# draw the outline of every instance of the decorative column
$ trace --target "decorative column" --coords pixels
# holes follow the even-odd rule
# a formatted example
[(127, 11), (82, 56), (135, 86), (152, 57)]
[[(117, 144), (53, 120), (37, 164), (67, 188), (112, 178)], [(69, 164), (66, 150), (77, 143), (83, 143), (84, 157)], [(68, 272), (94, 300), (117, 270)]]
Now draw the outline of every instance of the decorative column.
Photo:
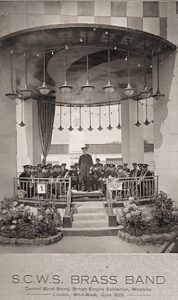
[(26, 125), (27, 126), (21, 127), (17, 124), (17, 168), (18, 172), (21, 172), (24, 164), (28, 164), (35, 165), (41, 162), (41, 158), (42, 152), (39, 133), (38, 114), (37, 105), (37, 101), (33, 100), (27, 100), (24, 104), (24, 121)]
[(0, 78), (0, 192), (0, 202), (6, 197), (12, 197), (14, 194), (14, 180), (13, 180), (16, 175), (16, 153), (17, 155), (16, 146), (16, 100), (9, 100), (5, 95), (10, 89), (10, 76), (9, 57), (9, 53), (4, 53), (4, 52), (0, 54), (1, 75)]
[[(177, 188), (178, 178), (178, 101), (177, 97), (178, 93), (178, 59), (177, 54), (173, 54), (173, 55), (164, 60), (160, 64), (160, 91), (166, 95), (158, 100), (154, 100), (154, 143), (155, 165), (155, 172), (159, 177), (159, 189), (164, 191), (170, 194), (174, 200), (178, 202), (178, 192)], [(154, 63), (153, 82), (154, 91), (156, 90), (156, 86), (155, 86), (157, 75)]]
[[(159, 100), (154, 102), (154, 130), (155, 162), (156, 173), (159, 177), (159, 189), (164, 191), (170, 195), (178, 206), (178, 191), (177, 187), (178, 179), (178, 59), (177, 52), (173, 53), (169, 53), (169, 55), (166, 59), (161, 57), (162, 62), (160, 64), (160, 91), (166, 95)], [(171, 1), (169, 4), (167, 1), (167, 39), (178, 46), (177, 23), (177, 18), (175, 4)], [(155, 64), (154, 62), (153, 83), (154, 91), (156, 91), (156, 84), (157, 74), (155, 68)]]
[[(142, 163), (144, 160), (144, 140), (143, 129), (143, 125), (139, 126), (141, 127), (136, 127), (135, 124), (137, 120), (136, 101), (132, 100), (126, 100), (121, 102), (121, 106), (122, 126), (121, 132), (122, 140), (122, 152), (123, 162), (125, 163), (127, 162), (130, 166), (131, 167), (132, 162)], [(139, 109), (139, 114), (141, 124), (142, 122), (142, 109)]]
[(41, 163), (41, 159), (42, 151), (39, 132), (38, 114), (37, 105), (37, 101), (33, 101), (32, 106), (33, 122), (32, 126), (33, 134), (33, 164), (35, 165), (39, 163)]

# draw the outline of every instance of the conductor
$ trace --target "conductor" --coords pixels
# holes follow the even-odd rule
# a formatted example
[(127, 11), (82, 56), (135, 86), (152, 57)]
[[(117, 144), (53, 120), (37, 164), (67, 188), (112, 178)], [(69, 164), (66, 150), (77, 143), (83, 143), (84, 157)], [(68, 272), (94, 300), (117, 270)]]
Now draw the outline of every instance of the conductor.
[(93, 161), (92, 158), (90, 154), (88, 154), (88, 146), (85, 146), (81, 148), (82, 150), (82, 154), (79, 158), (79, 164), (80, 178), (80, 184), (83, 184), (84, 188), (84, 191), (88, 191), (89, 193), (91, 186), (90, 169), (93, 165)]

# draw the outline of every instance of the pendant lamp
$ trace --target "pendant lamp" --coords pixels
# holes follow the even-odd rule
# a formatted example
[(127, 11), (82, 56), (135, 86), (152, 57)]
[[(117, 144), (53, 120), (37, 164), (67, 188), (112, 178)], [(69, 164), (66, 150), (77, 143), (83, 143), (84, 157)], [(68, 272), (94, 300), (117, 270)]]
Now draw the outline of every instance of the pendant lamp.
[(108, 111), (109, 115), (108, 113), (109, 119), (109, 126), (107, 128), (108, 130), (112, 130), (113, 127), (111, 125), (111, 118), (110, 105), (110, 101), (108, 107)]
[(140, 127), (142, 125), (139, 120), (139, 102), (137, 99), (137, 122), (135, 124), (136, 127)]
[(42, 86), (38, 87), (39, 90), (42, 95), (47, 96), (51, 90), (50, 89), (46, 84), (46, 54), (44, 49), (43, 58), (43, 82)]
[(62, 105), (60, 105), (60, 125), (58, 129), (59, 131), (63, 131), (64, 129), (62, 126)]
[(20, 90), (20, 92), (24, 98), (24, 99), (27, 98), (31, 97), (32, 93), (32, 91), (28, 89), (27, 78), (27, 55), (28, 54), (24, 53), (25, 65), (25, 83), (24, 88)]
[(60, 89), (62, 93), (69, 93), (71, 92), (73, 88), (72, 86), (68, 84), (67, 79), (67, 55), (68, 47), (66, 44), (65, 49), (65, 80), (63, 85), (58, 88)]
[(160, 98), (165, 96), (165, 95), (161, 93), (159, 83), (159, 76), (160, 78), (159, 69), (159, 63), (160, 63), (159, 59), (159, 55), (157, 55), (157, 90), (155, 95), (154, 93), (153, 97), (156, 99), (154, 100), (159, 100)]
[(142, 99), (146, 99), (150, 97), (151, 95), (151, 93), (147, 87), (147, 84), (146, 71), (147, 70), (146, 65), (145, 56), (144, 59), (144, 67), (145, 71), (144, 78), (144, 88), (140, 95)]
[(11, 49), (10, 54), (10, 92), (5, 94), (5, 96), (6, 96), (11, 100), (15, 100), (17, 97), (17, 93), (14, 92), (13, 83), (13, 52)]
[(120, 103), (118, 103), (118, 125), (116, 127), (117, 129), (121, 129), (120, 116)]
[(86, 93), (92, 93), (95, 88), (94, 86), (90, 84), (89, 79), (89, 67), (88, 58), (88, 54), (86, 57), (86, 67), (87, 79), (85, 85), (81, 86), (81, 90)]
[(150, 97), (151, 95), (151, 93), (148, 89), (146, 85), (140, 95), (142, 99), (146, 99)]
[(148, 121), (148, 107), (147, 98), (146, 101), (146, 119), (144, 123), (145, 126), (147, 126), (151, 123)]
[(101, 105), (99, 105), (99, 127), (97, 129), (100, 131), (104, 130), (103, 129), (101, 125)]
[(91, 116), (91, 104), (89, 107), (89, 119), (90, 125), (88, 129), (90, 131), (94, 130), (93, 129), (91, 123), (92, 123)]
[(127, 86), (124, 90), (125, 95), (129, 97), (132, 97), (134, 95), (135, 91), (135, 89), (131, 86), (130, 81), (130, 64), (129, 66), (130, 62), (130, 54), (129, 43), (129, 39), (126, 41), (128, 41), (127, 48), (127, 64), (128, 78), (128, 82)]
[(74, 127), (73, 129), (71, 122), (72, 124), (72, 112), (71, 103), (70, 106), (70, 125), (68, 129), (69, 131), (73, 131)]
[(27, 124), (24, 123), (24, 99), (22, 99), (20, 100), (21, 112), (21, 123), (20, 121), (19, 126), (23, 127)]
[(79, 114), (80, 124), (78, 130), (79, 131), (83, 131), (83, 129), (81, 125), (81, 105), (79, 108)]
[(108, 58), (107, 65), (107, 78), (108, 80), (107, 85), (104, 86), (103, 89), (104, 90), (106, 94), (110, 94), (114, 92), (115, 90), (115, 86), (111, 84), (110, 75), (110, 49), (108, 48), (107, 54)]

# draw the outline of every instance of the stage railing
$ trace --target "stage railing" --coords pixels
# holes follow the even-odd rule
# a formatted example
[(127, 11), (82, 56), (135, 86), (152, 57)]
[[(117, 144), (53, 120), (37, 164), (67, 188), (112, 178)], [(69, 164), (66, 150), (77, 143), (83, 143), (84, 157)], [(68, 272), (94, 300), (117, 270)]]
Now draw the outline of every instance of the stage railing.
[(128, 198), (132, 196), (136, 199), (149, 199), (154, 197), (158, 192), (158, 176), (151, 176), (149, 177), (142, 178), (138, 177), (133, 178), (129, 177), (117, 178), (108, 178), (106, 182), (106, 194), (107, 202), (116, 201), (128, 200)]
[(108, 180), (107, 178), (106, 185), (106, 199), (108, 206), (109, 210), (112, 211), (112, 204), (113, 202), (112, 193), (109, 183), (108, 185)]
[(66, 215), (69, 215), (70, 214), (71, 204), (71, 181), (70, 179), (67, 193), (67, 200), (66, 198), (67, 202), (66, 211), (65, 210)]
[(16, 177), (15, 180), (15, 195), (16, 195), (18, 199), (25, 200), (43, 200), (47, 199), (52, 200), (66, 202), (66, 203), (70, 201), (71, 178), (30, 178)]

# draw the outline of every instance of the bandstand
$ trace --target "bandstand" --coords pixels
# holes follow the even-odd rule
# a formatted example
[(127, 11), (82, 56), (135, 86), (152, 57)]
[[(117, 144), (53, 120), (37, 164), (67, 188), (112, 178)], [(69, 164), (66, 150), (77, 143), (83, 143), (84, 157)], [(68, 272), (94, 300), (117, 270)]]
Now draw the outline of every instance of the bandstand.
[[(63, 107), (67, 107), (69, 112), (69, 131), (82, 131), (85, 125), (85, 121), (83, 117), (83, 109), (88, 108), (90, 122), (88, 130), (93, 130), (91, 109), (98, 112), (98, 119), (97, 130), (102, 132), (103, 127), (107, 127), (112, 135), (111, 110), (112, 105), (118, 105), (118, 119), (117, 130), (121, 130), (122, 140), (122, 154), (123, 160), (131, 165), (132, 162), (144, 162), (144, 126), (152, 126), (154, 134), (154, 148), (155, 176), (150, 184), (152, 195), (159, 190), (163, 190), (171, 195), (176, 202), (178, 195), (176, 189), (178, 161), (178, 150), (177, 137), (178, 133), (177, 114), (177, 76), (176, 49), (177, 39), (174, 28), (169, 24), (173, 14), (173, 7), (166, 2), (167, 12), (163, 12), (163, 6), (160, 1), (159, 12), (156, 16), (142, 16), (144, 26), (136, 28), (131, 22), (131, 17), (127, 16), (127, 24), (115, 24), (114, 20), (119, 20), (122, 16), (114, 15), (114, 5), (116, 5), (116, 15), (119, 8), (115, 1), (111, 1), (111, 10), (108, 10), (110, 21), (109, 25), (104, 22), (92, 21), (83, 22), (79, 12), (77, 22), (60, 22), (45, 24), (37, 22), (36, 26), (24, 26), (1, 33), (0, 46), (1, 73), (0, 84), (0, 93), (1, 123), (0, 134), (2, 142), (0, 160), (1, 167), (0, 176), (1, 198), (13, 196), (19, 180), (15, 180), (17, 168), (16, 160), (17, 154), (16, 114), (16, 105), (21, 106), (21, 121), (17, 126), (23, 127), (27, 145), (27, 152), (30, 157), (31, 165), (39, 163), (42, 155), (45, 162), (50, 146), (55, 111), (55, 107), (59, 105), (59, 134), (63, 131), (62, 114)], [(72, 227), (70, 214), (71, 202), (89, 201), (88, 211), (92, 214), (92, 209), (99, 212), (93, 217), (95, 224), (109, 222), (110, 227), (115, 227), (115, 219), (112, 211), (113, 205), (109, 188), (104, 199), (102, 194), (80, 195), (71, 192), (69, 181), (64, 189), (63, 183), (58, 182), (48, 183), (58, 185), (66, 193), (62, 193), (61, 207), (66, 208), (66, 227)], [(75, 129), (71, 123), (73, 106), (79, 111), (79, 124)], [(102, 107), (107, 106), (109, 124), (102, 124)], [(155, 32), (151, 25), (152, 19), (159, 19), (160, 32)], [(151, 101), (153, 112), (153, 120), (149, 120), (147, 116), (147, 107)], [(104, 219), (101, 203), (103, 199), (109, 212)], [(40, 201), (39, 194), (30, 196), (25, 201), (33, 201), (33, 197)], [(124, 200), (130, 195), (130, 189), (125, 188)], [(144, 121), (142, 116), (143, 106), (146, 111), (146, 118)], [(148, 195), (140, 197), (137, 190), (137, 197), (145, 201)], [(137, 12), (133, 9), (132, 18), (137, 18)], [(162, 29), (166, 22), (167, 26), (166, 33)], [(24, 119), (24, 110), (26, 110), (27, 119)], [(65, 5), (62, 0), (61, 4), (64, 10)], [(98, 11), (98, 7), (95, 3), (95, 11)], [(58, 15), (63, 16), (63, 9)], [(34, 184), (39, 184), (38, 179)], [(93, 200), (94, 206), (90, 207)], [(87, 1), (93, 3), (97, 1)]]

